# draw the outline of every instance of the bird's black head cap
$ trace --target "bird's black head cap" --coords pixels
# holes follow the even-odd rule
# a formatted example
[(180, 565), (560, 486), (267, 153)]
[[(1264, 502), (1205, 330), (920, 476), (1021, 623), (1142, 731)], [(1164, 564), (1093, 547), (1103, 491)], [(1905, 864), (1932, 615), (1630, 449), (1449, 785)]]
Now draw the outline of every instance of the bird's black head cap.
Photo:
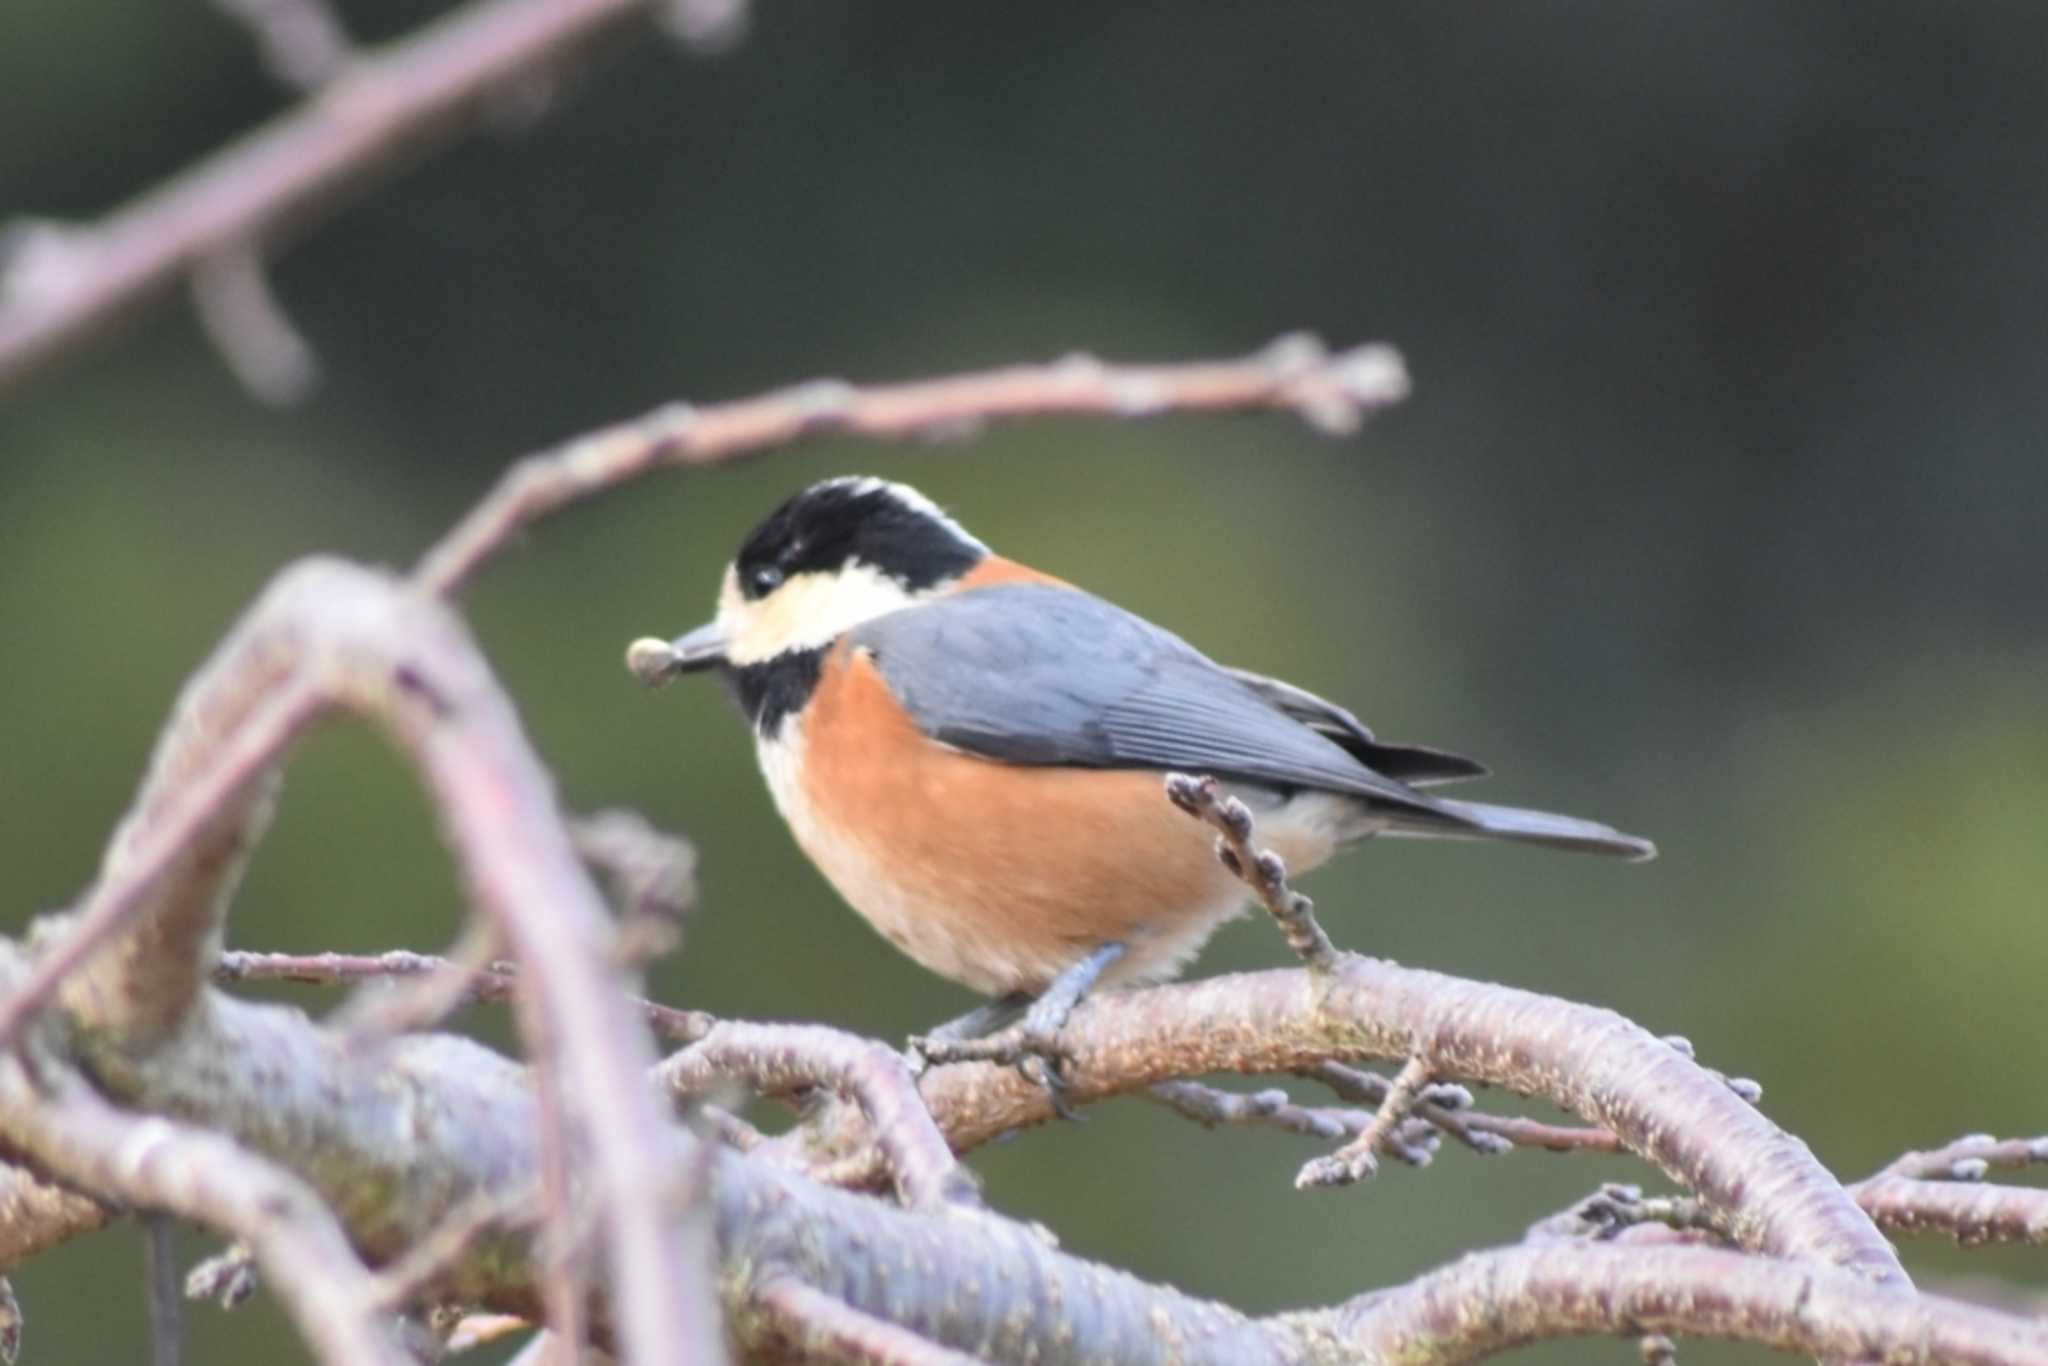
[(812, 485), (785, 501), (749, 534), (734, 560), (741, 595), (755, 601), (773, 592), (787, 579), (803, 573), (836, 573), (855, 561), (886, 575), (914, 593), (964, 574), (988, 554), (988, 549), (914, 489), (874, 478), (838, 478)]

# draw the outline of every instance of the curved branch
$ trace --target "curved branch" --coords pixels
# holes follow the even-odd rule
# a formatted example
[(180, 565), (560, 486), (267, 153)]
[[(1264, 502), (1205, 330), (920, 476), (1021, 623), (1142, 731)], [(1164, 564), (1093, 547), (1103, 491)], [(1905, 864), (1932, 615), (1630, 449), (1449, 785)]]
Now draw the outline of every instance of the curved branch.
[(1405, 397), (1409, 383), (1399, 355), (1389, 347), (1370, 344), (1331, 356), (1314, 338), (1294, 335), (1242, 360), (1122, 367), (1079, 355), (1046, 365), (1027, 365), (900, 384), (859, 387), (833, 380), (816, 381), (752, 398), (696, 408), (676, 403), (515, 463), (489, 495), (428, 553), (416, 571), (415, 580), (433, 594), (453, 594), (486, 561), (534, 521), (597, 492), (658, 468), (715, 464), (826, 433), (895, 440), (957, 435), (990, 421), (1023, 417), (1081, 415), (1133, 418), (1173, 411), (1275, 409), (1292, 412), (1322, 431), (1352, 432), (1368, 415)]
[(1477, 1253), (1401, 1287), (1361, 1297), (1337, 1312), (1337, 1333), (1347, 1346), (1368, 1360), (1446, 1366), (1547, 1338), (1656, 1333), (1732, 1338), (1835, 1360), (1986, 1366), (2048, 1360), (2048, 1326), (1930, 1296), (1890, 1293), (1840, 1271), (1706, 1248), (1565, 1245)]
[(884, 1045), (821, 1026), (720, 1022), (696, 1042), (674, 1054), (656, 1069), (657, 1083), (686, 1098), (739, 1081), (763, 1094), (786, 1094), (807, 1087), (828, 1087), (857, 1102), (904, 1204), (928, 1208), (972, 1199), (973, 1186), (928, 1112), (902, 1057)]
[[(756, 1159), (725, 1151), (711, 1159), (708, 1180), (728, 1321), (744, 1334), (761, 1295), (780, 1278), (793, 1277), (859, 1316), (893, 1323), (919, 1339), (996, 1361), (1043, 1360), (1048, 1343), (1065, 1343), (1073, 1354), (1129, 1361), (1240, 1363), (1354, 1361), (1370, 1346), (1427, 1326), (1478, 1274), (1468, 1263), (1343, 1307), (1260, 1319), (1066, 1255), (1035, 1231), (991, 1213), (954, 1207), (927, 1213), (828, 1188)], [(290, 1009), (241, 1003), (212, 993), (177, 1040), (150, 1058), (139, 1103), (211, 1126), (314, 1181), (366, 1255), (382, 1259), (431, 1236), (480, 1191), (530, 1188), (538, 1174), (536, 1098), (523, 1069), (469, 1041), (439, 1034), (398, 1039), (368, 1053)], [(1965, 1349), (1960, 1359), (2016, 1366), (2042, 1359), (2042, 1330), (1994, 1314), (1894, 1292), (1851, 1276), (1702, 1249), (1564, 1248), (1634, 1260), (1655, 1251), (1660, 1301), (1600, 1260), (1517, 1262), (1518, 1253), (1493, 1254), (1481, 1266), (1550, 1268), (1558, 1279), (1508, 1277), (1523, 1323), (1544, 1334), (1607, 1332), (1626, 1315), (1672, 1314), (1673, 1329), (1821, 1350), (1851, 1331), (1916, 1352)], [(527, 1240), (482, 1236), (442, 1284), (449, 1296), (531, 1314), (536, 1273)], [(1818, 1310), (1790, 1324), (1755, 1311), (1805, 1276)], [(1759, 1268), (1764, 1299), (1734, 1299), (1741, 1312), (1706, 1311), (1729, 1296), (1729, 1265)], [(682, 1134), (671, 1131), (664, 1151), (670, 1176), (701, 1161)], [(1585, 1268), (1591, 1280), (1566, 1277), (1569, 1266)], [(1171, 998), (1179, 988), (1138, 993)], [(1756, 1287), (1745, 1270), (1735, 1287)]]
[(158, 1118), (139, 1118), (116, 1111), (73, 1076), (39, 1093), (22, 1062), (11, 1059), (0, 1068), (0, 1113), (9, 1136), (49, 1172), (125, 1204), (177, 1214), (242, 1239), (254, 1252), (307, 1340), (327, 1363), (364, 1363), (368, 1366), (408, 1366), (410, 1358), (379, 1318), (372, 1281), (328, 1210), (305, 1182), (218, 1135)]
[[(148, 1060), (186, 1035), (220, 936), (238, 857), (260, 824), (258, 792), (304, 721), (322, 710), (350, 710), (379, 725), (419, 771), (440, 811), (475, 904), (497, 924), (520, 961), (538, 1010), (521, 1013), (532, 1058), (575, 1075), (616, 1278), (620, 1333), (641, 1361), (662, 1361), (716, 1348), (708, 1304), (693, 1303), (690, 1287), (707, 1287), (708, 1273), (663, 1202), (647, 1198), (663, 1187), (663, 1117), (643, 1080), (655, 1057), (608, 965), (612, 934), (605, 906), (573, 847), (551, 786), (475, 645), (449, 609), (381, 574), (336, 561), (306, 561), (282, 573), (187, 689), (132, 815), (113, 845), (95, 905), (148, 871), (150, 895), (128, 896), (109, 916), (90, 911), (47, 950), (35, 982), (47, 980), (50, 963), (85, 963), (62, 977), (61, 997), (97, 1080), (119, 1094), (137, 1095), (147, 1085)], [(189, 828), (201, 837), (166, 859), (144, 859)], [(120, 929), (89, 956), (78, 946)]]
[[(1888, 1284), (1908, 1284), (1892, 1247), (1810, 1151), (1674, 1048), (1611, 1011), (1369, 959), (1349, 957), (1325, 974), (1280, 970), (1098, 995), (1074, 1011), (1060, 1037), (1070, 1062), (1061, 1099), (1073, 1105), (1207, 1072), (1283, 1073), (1335, 1058), (1404, 1060), (1425, 1055), (1443, 1077), (1483, 1082), (1544, 1099), (1601, 1127), (1727, 1216), (1741, 1245), (1777, 1256), (1841, 1264)], [(1049, 1096), (1011, 1070), (970, 1063), (935, 1069), (921, 1081), (928, 1105), (958, 1151), (1054, 1117)]]

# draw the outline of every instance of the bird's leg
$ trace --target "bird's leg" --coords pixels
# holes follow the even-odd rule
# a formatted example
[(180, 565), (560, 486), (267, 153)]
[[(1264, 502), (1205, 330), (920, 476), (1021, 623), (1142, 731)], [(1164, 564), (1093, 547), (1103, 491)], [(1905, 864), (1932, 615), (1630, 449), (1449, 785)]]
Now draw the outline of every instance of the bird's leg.
[(1021, 1019), (1034, 999), (1028, 992), (1013, 992), (987, 1002), (955, 1018), (936, 1026), (920, 1038), (920, 1042), (946, 1043), (985, 1037)]
[(1117, 940), (1099, 946), (1076, 963), (1060, 972), (1032, 1004), (1016, 1027), (1027, 1040), (1044, 1043), (1043, 1051), (1050, 1051), (1072, 1011), (1108, 968), (1124, 955), (1127, 946)]
[(1106, 969), (1123, 956), (1127, 947), (1119, 941), (1106, 942), (1058, 974), (1015, 1023), (995, 1027), (1013, 1016), (1021, 1002), (1016, 996), (1002, 998), (911, 1041), (912, 1048), (926, 1063), (939, 1065), (963, 1061), (984, 1061), (1017, 1066), (1057, 1095), (1060, 1086), (1059, 1069), (1064, 1057), (1057, 1038), (1069, 1015)]

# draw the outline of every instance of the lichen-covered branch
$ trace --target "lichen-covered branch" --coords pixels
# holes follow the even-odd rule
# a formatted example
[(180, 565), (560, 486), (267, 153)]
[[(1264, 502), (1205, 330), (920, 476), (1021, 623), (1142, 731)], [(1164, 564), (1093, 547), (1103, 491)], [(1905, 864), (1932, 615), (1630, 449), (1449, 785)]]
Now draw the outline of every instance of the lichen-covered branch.
[(18, 1166), (0, 1163), (0, 1272), (6, 1272), (44, 1250), (106, 1225), (118, 1212), (103, 1201), (42, 1179)]
[(210, 1132), (165, 1120), (122, 1114), (74, 1077), (46, 1075), (39, 1086), (19, 1058), (0, 1062), (0, 1126), (27, 1157), (53, 1175), (133, 1207), (175, 1213), (240, 1238), (253, 1250), (309, 1343), (333, 1366), (411, 1366), (409, 1358), (381, 1318), (371, 1292), (373, 1283), (326, 1206), (304, 1181)]
[(755, 1332), (781, 1339), (780, 1345), (808, 1357), (875, 1366), (978, 1366), (978, 1359), (935, 1344), (889, 1321), (862, 1312), (796, 1278), (787, 1276), (767, 1278), (757, 1289), (755, 1296)]
[(2048, 1247), (2048, 1189), (1977, 1183), (1958, 1184), (1882, 1176), (1851, 1186), (1851, 1194), (1885, 1231), (1898, 1234), (1926, 1234), (1946, 1236), (1965, 1246), (1999, 1243), (2022, 1243)]

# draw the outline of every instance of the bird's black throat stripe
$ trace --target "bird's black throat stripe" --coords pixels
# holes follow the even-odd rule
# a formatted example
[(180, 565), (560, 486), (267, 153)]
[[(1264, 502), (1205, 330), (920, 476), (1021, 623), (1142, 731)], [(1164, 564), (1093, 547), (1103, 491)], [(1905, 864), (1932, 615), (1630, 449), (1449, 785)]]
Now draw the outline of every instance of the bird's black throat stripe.
[(787, 716), (801, 710), (819, 683), (824, 656), (829, 645), (809, 649), (793, 650), (756, 663), (726, 666), (720, 671), (733, 698), (760, 736), (773, 736)]

